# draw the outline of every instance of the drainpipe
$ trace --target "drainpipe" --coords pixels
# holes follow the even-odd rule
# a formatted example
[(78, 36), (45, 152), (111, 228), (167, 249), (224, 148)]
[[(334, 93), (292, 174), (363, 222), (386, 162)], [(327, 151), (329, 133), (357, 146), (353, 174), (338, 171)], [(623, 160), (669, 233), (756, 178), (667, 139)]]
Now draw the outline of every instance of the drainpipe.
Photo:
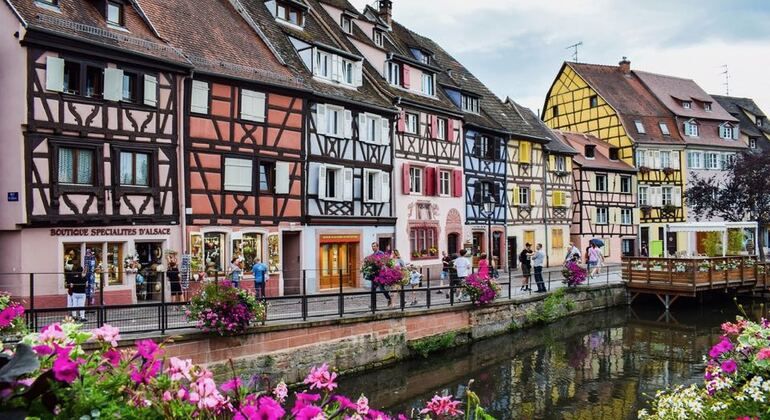
[(181, 76), (179, 82), (181, 93), (177, 96), (179, 99), (177, 105), (178, 115), (182, 116), (178, 120), (178, 135), (179, 152), (178, 159), (178, 187), (181, 212), (180, 216), (181, 240), (181, 256), (188, 252), (186, 240), (187, 236), (186, 229), (187, 204), (186, 199), (186, 194), (187, 188), (185, 174), (185, 169), (187, 162), (185, 158), (185, 138), (187, 134), (185, 130), (186, 122), (185, 114), (186, 106), (184, 102), (187, 96), (185, 93), (185, 83), (187, 79), (193, 80), (194, 75), (194, 70), (190, 70), (190, 74)]
[(545, 149), (544, 145), (542, 145), (544, 153), (542, 153), (543, 159), (543, 191), (542, 195), (543, 205), (543, 219), (545, 230), (545, 242), (544, 246), (546, 250), (545, 252), (546, 258), (546, 267), (550, 267), (549, 258), (549, 239), (548, 235), (549, 231), (548, 218), (547, 192), (548, 188), (547, 175), (549, 158), (550, 154)]

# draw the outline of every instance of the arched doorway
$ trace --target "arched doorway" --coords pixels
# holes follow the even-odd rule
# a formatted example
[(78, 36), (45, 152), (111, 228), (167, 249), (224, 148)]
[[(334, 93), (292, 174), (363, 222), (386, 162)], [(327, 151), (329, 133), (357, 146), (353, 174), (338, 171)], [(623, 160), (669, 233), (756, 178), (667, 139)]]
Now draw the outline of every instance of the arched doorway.
[(451, 255), (456, 254), (459, 250), (459, 234), (457, 233), (449, 233), (447, 237), (447, 251), (449, 255)]

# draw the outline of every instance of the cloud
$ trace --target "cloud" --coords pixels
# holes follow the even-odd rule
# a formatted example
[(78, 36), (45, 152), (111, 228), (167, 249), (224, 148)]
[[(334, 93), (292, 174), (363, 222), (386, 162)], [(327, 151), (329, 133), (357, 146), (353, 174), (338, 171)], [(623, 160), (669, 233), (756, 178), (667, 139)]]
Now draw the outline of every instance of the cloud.
[[(394, 18), (407, 27), (434, 40), (459, 60), (501, 97), (509, 96), (535, 110), (542, 106), (543, 98), (562, 62), (571, 58), (572, 51), (567, 46), (580, 41), (579, 61), (614, 65), (623, 56), (629, 56), (633, 68), (692, 78), (708, 92), (724, 93), (720, 65), (729, 64), (731, 94), (754, 97), (766, 112), (770, 112), (770, 90), (761, 70), (770, 64), (770, 3), (762, 0), (743, 0), (726, 3), (718, 0), (648, 0), (643, 2), (628, 0), (555, 0), (537, 1), (507, 0), (394, 0)], [(353, 0), (354, 5), (360, 8), (371, 1)]]

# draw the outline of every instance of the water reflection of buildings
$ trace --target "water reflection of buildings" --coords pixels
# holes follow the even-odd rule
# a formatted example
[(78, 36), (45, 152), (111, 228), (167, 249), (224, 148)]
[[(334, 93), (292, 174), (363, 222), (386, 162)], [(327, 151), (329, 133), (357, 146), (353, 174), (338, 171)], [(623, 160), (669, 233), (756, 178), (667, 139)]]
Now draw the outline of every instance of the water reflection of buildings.
[(469, 379), (474, 379), (473, 388), (491, 414), (500, 419), (560, 418), (565, 419), (614, 419), (634, 418), (648, 396), (669, 385), (698, 381), (702, 376), (702, 356), (717, 339), (719, 322), (732, 316), (721, 312), (715, 317), (696, 315), (691, 325), (653, 321), (657, 315), (639, 317), (623, 310), (581, 316), (550, 326), (485, 341), (440, 357), (405, 363), (357, 378), (343, 380), (343, 388), (366, 393), (374, 400), (395, 411), (408, 411), (414, 407), (419, 407), (437, 391), (462, 397)]

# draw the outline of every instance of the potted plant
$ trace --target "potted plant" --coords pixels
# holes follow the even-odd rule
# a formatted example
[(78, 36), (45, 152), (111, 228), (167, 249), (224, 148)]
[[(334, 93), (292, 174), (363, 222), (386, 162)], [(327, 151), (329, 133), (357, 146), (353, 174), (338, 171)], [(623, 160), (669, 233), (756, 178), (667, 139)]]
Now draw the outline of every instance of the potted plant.
[(652, 169), (646, 166), (640, 166), (639, 168), (639, 172), (644, 175), (648, 174), (651, 170)]
[(430, 255), (430, 256), (434, 256), (438, 255), (438, 249), (436, 247), (432, 247), (428, 250)]
[(227, 280), (221, 283), (212, 282), (207, 284), (191, 299), (190, 304), (185, 313), (188, 319), (196, 322), (197, 327), (207, 332), (212, 331), (220, 335), (237, 334), (245, 331), (252, 322), (265, 320), (265, 305), (258, 301), (254, 293), (245, 289), (233, 287)]
[(676, 170), (670, 167), (667, 167), (662, 170), (663, 172), (666, 176), (670, 176), (676, 172)]
[(587, 271), (574, 261), (567, 262), (562, 270), (562, 274), (565, 278), (564, 282), (570, 287), (574, 287), (583, 283), (587, 278)]

